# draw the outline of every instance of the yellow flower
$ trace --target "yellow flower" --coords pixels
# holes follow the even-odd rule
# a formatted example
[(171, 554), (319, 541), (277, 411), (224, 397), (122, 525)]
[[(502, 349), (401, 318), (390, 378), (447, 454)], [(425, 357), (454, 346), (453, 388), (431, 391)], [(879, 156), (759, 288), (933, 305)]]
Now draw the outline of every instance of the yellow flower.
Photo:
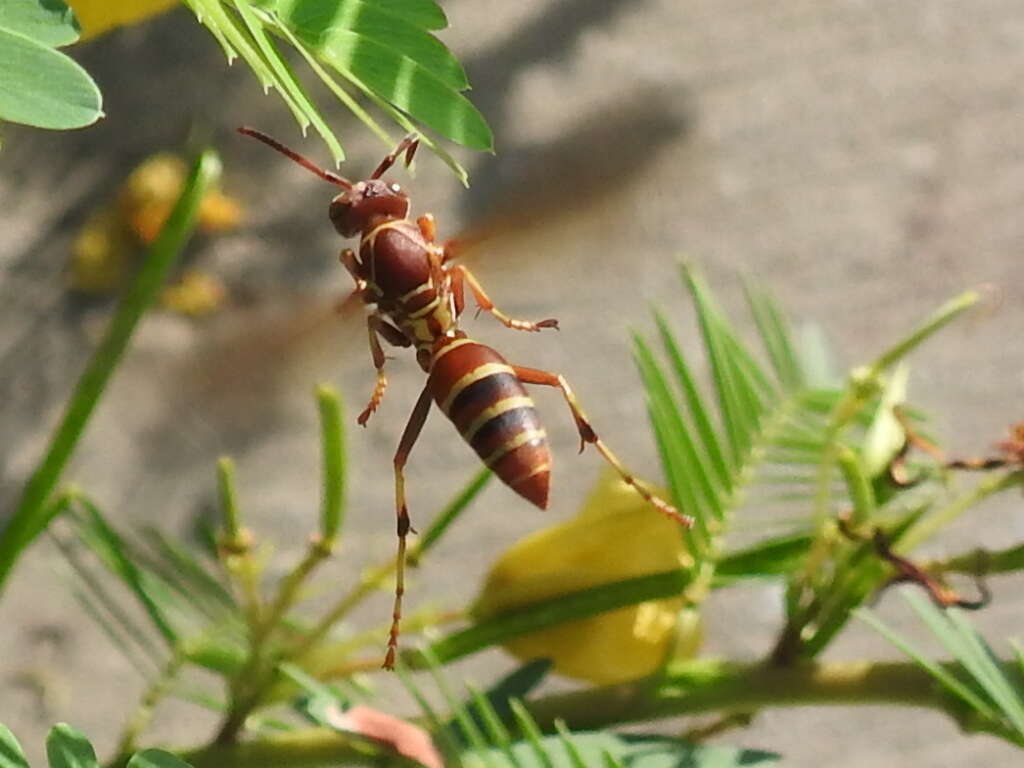
[(220, 308), (225, 298), (225, 289), (223, 283), (213, 275), (199, 270), (190, 270), (185, 273), (177, 283), (165, 287), (161, 297), (163, 306), (180, 314), (196, 317), (207, 315)]
[[(166, 153), (158, 153), (144, 160), (124, 181), (114, 201), (103, 204), (89, 216), (72, 245), (69, 278), (72, 288), (85, 293), (100, 294), (114, 292), (123, 285), (134, 266), (143, 246), (151, 244), (159, 234), (185, 182), (187, 167), (182, 158)], [(214, 311), (224, 299), (224, 287), (210, 275), (194, 273), (185, 276), (179, 284), (168, 289), (164, 298), (164, 305), (184, 314), (199, 315)], [(200, 205), (198, 216), (200, 229), (212, 233), (233, 229), (242, 221), (243, 210), (235, 200), (214, 189), (207, 192)]]
[[(475, 613), (483, 619), (556, 596), (629, 578), (662, 572), (685, 565), (688, 557), (678, 525), (654, 511), (614, 474), (604, 474), (576, 518), (526, 537), (508, 550), (493, 566), (475, 606)], [(521, 659), (552, 658), (555, 670), (564, 675), (603, 684), (627, 681), (655, 672), (671, 649), (684, 599), (680, 597), (650, 601), (521, 636), (508, 642), (505, 648)], [(699, 620), (679, 629), (686, 634), (687, 653), (694, 653), (699, 642)]]
[(178, 4), (178, 0), (67, 0), (79, 22), (82, 32), (81, 39), (85, 40), (97, 36), (118, 26), (132, 25), (168, 10)]

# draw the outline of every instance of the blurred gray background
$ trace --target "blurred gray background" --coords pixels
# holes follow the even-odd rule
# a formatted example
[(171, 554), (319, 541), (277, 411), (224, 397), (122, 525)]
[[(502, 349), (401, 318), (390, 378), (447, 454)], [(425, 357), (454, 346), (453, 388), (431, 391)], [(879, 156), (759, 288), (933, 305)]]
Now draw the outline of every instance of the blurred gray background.
[[(664, 306), (684, 330), (692, 328), (676, 268), (683, 254), (699, 262), (727, 309), (742, 316), (741, 272), (765, 279), (799, 323), (812, 320), (824, 327), (844, 367), (864, 361), (951, 294), (982, 284), (993, 285), (992, 302), (913, 356), (912, 398), (939, 414), (935, 432), (958, 454), (984, 451), (1020, 412), (1024, 367), (1021, 238), (1024, 233), (1024, 5), (1008, 0), (760, 3), (752, 0), (536, 0), (520, 3), (446, 1), (451, 27), (441, 37), (467, 66), (475, 100), (496, 131), (497, 157), (461, 155), (474, 185), (465, 191), (437, 160), (422, 152), (416, 179), (407, 181), (416, 211), (434, 211), (444, 237), (500, 212), (514, 211), (517, 227), (488, 245), (473, 266), (500, 307), (516, 317), (559, 317), (562, 333), (515, 334), (483, 316), (466, 327), (518, 363), (564, 372), (609, 443), (642, 475), (657, 476), (657, 465), (629, 347), (629, 330), (650, 331), (650, 304)], [(196, 241), (188, 257), (225, 278), (232, 297), (224, 312), (199, 322), (160, 312), (147, 317), (65, 477), (82, 485), (117, 519), (155, 521), (176, 534), (213, 505), (214, 458), (227, 452), (237, 459), (248, 524), (278, 545), (277, 570), (294, 561), (315, 524), (318, 453), (313, 386), (327, 380), (341, 388), (353, 418), (374, 383), (364, 333), (333, 318), (329, 303), (349, 289), (325, 210), (333, 189), (232, 129), (242, 123), (258, 126), (326, 163), (328, 153), (314, 138), (303, 142), (281, 101), (263, 93), (242, 65), (228, 69), (214, 40), (182, 9), (72, 50), (104, 90), (107, 119), (89, 130), (57, 135), (5, 126), (0, 167), (0, 515), (8, 515), (110, 310), (109, 303), (68, 298), (64, 273), (73, 233), (142, 158), (199, 136), (221, 149), (225, 188), (248, 208), (247, 227), (232, 235)], [(47, 724), (67, 719), (108, 750), (142, 683), (72, 601), (61, 555), (41, 541), (20, 564), (0, 606), (0, 718), (38, 755)], [(880, 708), (773, 710), (721, 740), (784, 752), (792, 765), (1013, 765), (1020, 756), (994, 738), (962, 735), (937, 714)], [(601, 467), (596, 455), (575, 456), (576, 433), (556, 392), (537, 393), (556, 454), (552, 509), (542, 514), (494, 484), (413, 578), (408, 603), (454, 605), (472, 595), (490, 560), (521, 535), (572, 514)], [(399, 354), (389, 366), (392, 386), (368, 430), (350, 429), (351, 482), (345, 542), (334, 566), (339, 584), (393, 552), (391, 454), (423, 379), (412, 358)], [(409, 482), (413, 520), (424, 521), (477, 470), (473, 455), (435, 412), (410, 461)], [(780, 616), (777, 591), (747, 589), (715, 597), (709, 619), (709, 652), (753, 660), (769, 648)], [(1019, 497), (986, 507), (947, 538), (956, 548), (1005, 545), (1022, 534)], [(350, 177), (369, 171), (384, 151), (354, 120), (324, 97), (325, 112), (347, 144)], [(1018, 582), (995, 582), (996, 601), (976, 619), (997, 640), (1020, 633)], [(897, 656), (866, 627), (853, 626), (830, 651), (829, 659)], [(212, 727), (196, 709), (172, 708), (157, 733), (178, 744)], [(491, 680), (513, 663), (496, 651), (463, 666), (477, 681)], [(385, 592), (355, 619), (378, 624), (391, 608)], [(877, 610), (905, 627), (902, 601), (887, 596)]]

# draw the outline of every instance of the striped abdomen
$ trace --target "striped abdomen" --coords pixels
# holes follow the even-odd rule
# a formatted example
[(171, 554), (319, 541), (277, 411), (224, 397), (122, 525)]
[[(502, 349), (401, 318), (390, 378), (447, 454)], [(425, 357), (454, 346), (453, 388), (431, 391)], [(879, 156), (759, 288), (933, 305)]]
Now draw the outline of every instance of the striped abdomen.
[(539, 507), (547, 507), (551, 458), (546, 437), (532, 400), (510, 366), (498, 353), (488, 347), (459, 335), (441, 340), (435, 348), (429, 375), (429, 385), (435, 401), (482, 460), (512, 489)]

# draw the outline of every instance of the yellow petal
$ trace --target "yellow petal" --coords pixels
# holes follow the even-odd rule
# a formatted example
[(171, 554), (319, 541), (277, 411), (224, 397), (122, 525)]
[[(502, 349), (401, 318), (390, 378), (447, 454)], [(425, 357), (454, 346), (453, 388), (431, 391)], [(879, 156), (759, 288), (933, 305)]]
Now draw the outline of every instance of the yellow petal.
[(134, 24), (166, 11), (177, 4), (179, 0), (67, 0), (79, 22), (82, 32), (81, 40), (85, 40), (99, 35), (115, 27)]
[(162, 295), (162, 305), (181, 314), (197, 317), (211, 313), (222, 305), (225, 297), (225, 290), (221, 281), (212, 275), (198, 270), (193, 270), (185, 273), (178, 282), (165, 288)]
[[(511, 547), (493, 566), (474, 609), (479, 617), (491, 616), (560, 595), (632, 577), (648, 575), (680, 567), (688, 560), (678, 525), (654, 511), (612, 472), (604, 475), (576, 518), (530, 535)], [(561, 674), (603, 684), (633, 679), (654, 672), (670, 650), (683, 597), (642, 603), (526, 635), (510, 641), (505, 647), (520, 659), (550, 657)]]
[(133, 258), (134, 247), (131, 235), (124, 226), (116, 210), (109, 206), (91, 214), (76, 236), (72, 246), (69, 274), (69, 282), (74, 290), (92, 294), (110, 293), (120, 288), (126, 277)]

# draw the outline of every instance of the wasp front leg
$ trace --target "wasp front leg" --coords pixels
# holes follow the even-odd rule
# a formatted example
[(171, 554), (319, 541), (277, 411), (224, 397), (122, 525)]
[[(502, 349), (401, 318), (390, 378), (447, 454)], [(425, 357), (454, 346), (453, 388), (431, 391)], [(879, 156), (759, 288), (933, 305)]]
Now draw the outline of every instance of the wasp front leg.
[(358, 269), (359, 265), (358, 258), (353, 250), (346, 248), (339, 254), (339, 261), (346, 269), (352, 277), (356, 285), (356, 292), (361, 293), (366, 289), (367, 285), (366, 281), (360, 277)]
[(388, 342), (395, 346), (408, 347), (411, 343), (402, 332), (375, 314), (370, 314), (367, 319), (368, 336), (371, 354), (377, 375), (377, 380), (369, 402), (365, 409), (358, 416), (357, 421), (360, 425), (365, 427), (370, 417), (376, 410), (382, 401), (387, 385), (387, 379), (383, 370), (387, 358), (381, 346), (379, 336), (383, 335)]
[(625, 483), (631, 487), (645, 500), (666, 516), (686, 527), (692, 527), (694, 521), (692, 517), (680, 513), (671, 505), (653, 493), (630, 472), (626, 468), (596, 433), (579, 404), (566, 379), (561, 375), (541, 370), (512, 365), (514, 373), (523, 383), (556, 387), (560, 389), (571, 411), (581, 439), (580, 448), (581, 453), (587, 444), (593, 444), (603, 457), (616, 471)]
[(457, 314), (460, 314), (464, 305), (464, 283), (468, 283), (470, 289), (480, 310), (487, 311), (507, 327), (512, 329), (533, 332), (537, 332), (544, 328), (551, 328), (558, 329), (558, 321), (554, 319), (546, 319), (536, 323), (511, 318), (497, 309), (476, 278), (463, 264), (448, 267), (451, 277), (451, 283)]

